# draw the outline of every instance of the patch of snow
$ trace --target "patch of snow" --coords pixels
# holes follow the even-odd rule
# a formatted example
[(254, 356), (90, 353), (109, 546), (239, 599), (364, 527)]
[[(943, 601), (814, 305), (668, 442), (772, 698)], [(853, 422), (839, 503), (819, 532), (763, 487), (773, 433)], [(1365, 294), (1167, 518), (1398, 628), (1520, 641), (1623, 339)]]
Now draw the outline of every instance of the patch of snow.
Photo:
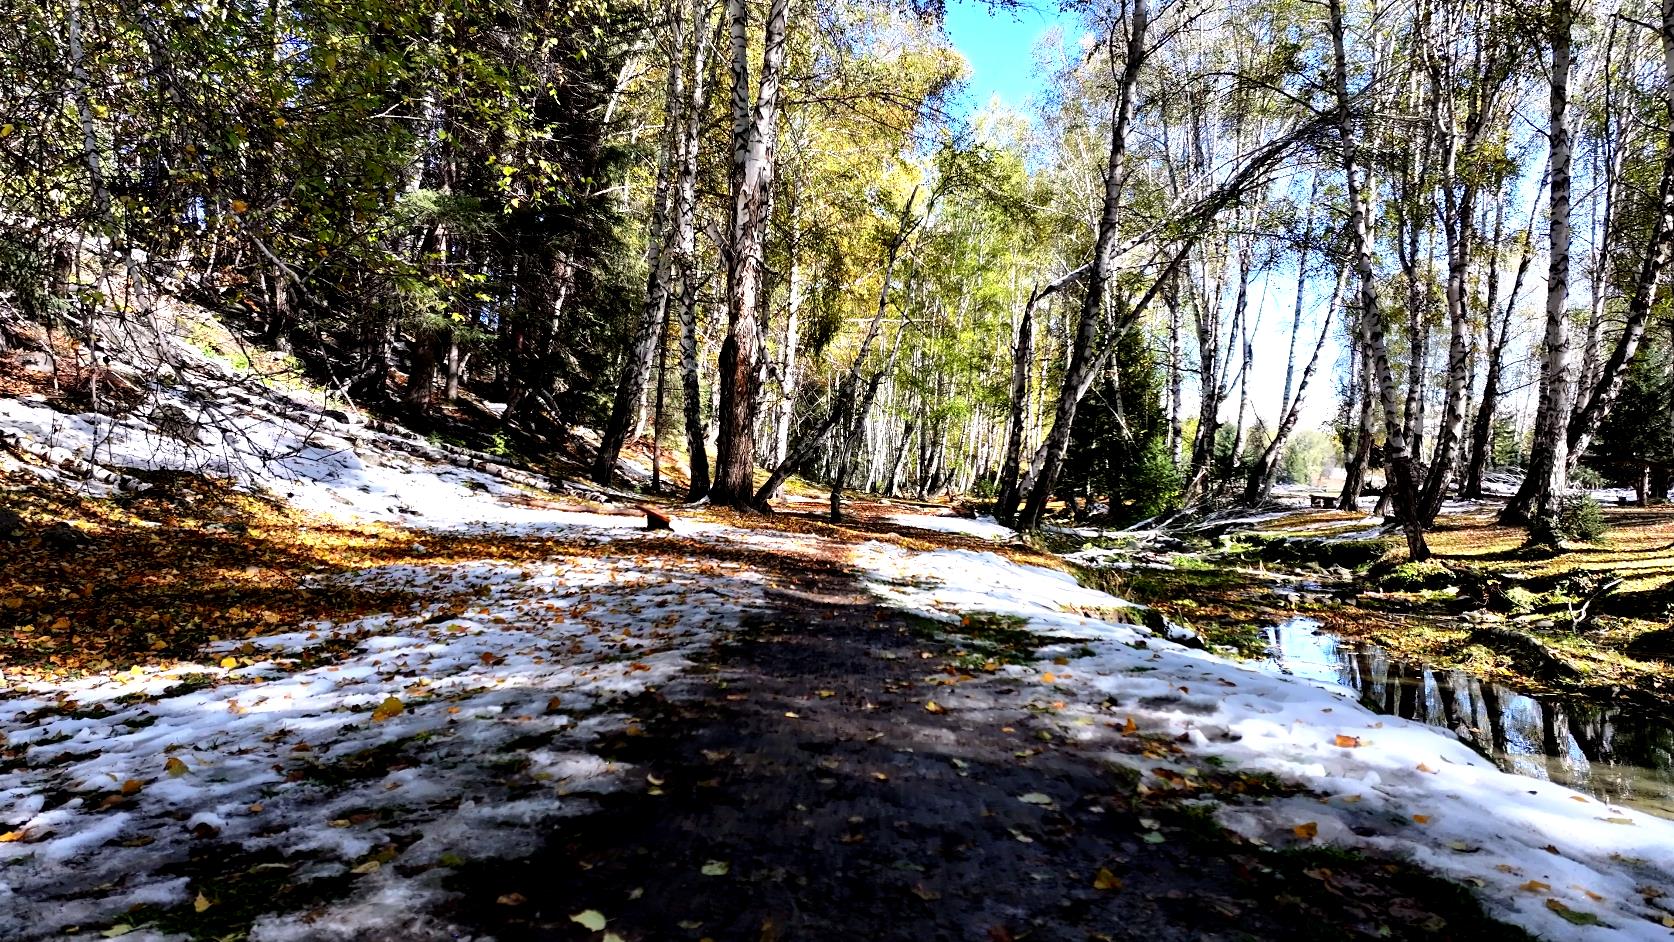
[[(1194, 776), (1206, 760), (1299, 783), (1312, 793), (1219, 808), (1218, 820), (1247, 839), (1273, 845), (1322, 842), (1396, 857), (1473, 887), (1490, 912), (1546, 938), (1579, 938), (1582, 931), (1560, 913), (1599, 920), (1584, 937), (1601, 940), (1667, 940), (1668, 897), (1654, 894), (1674, 887), (1674, 822), (1609, 804), (1549, 782), (1503, 772), (1446, 730), (1375, 713), (1357, 703), (1354, 693), (1335, 684), (1267, 673), (1169, 642), (1133, 625), (1109, 622), (1082, 613), (1123, 608), (1124, 601), (1077, 585), (1061, 573), (975, 552), (911, 554), (893, 547), (867, 543), (855, 555), (878, 597), (903, 609), (945, 619), (973, 609), (1023, 616), (1037, 632), (1077, 642), (1043, 649), (1068, 660), (1005, 668), (1012, 680), (1039, 683), (1042, 701), (1063, 701), (1055, 715), (1063, 736), (1108, 748), (1107, 758), (1134, 766), (1148, 788), (1171, 787), (1157, 768)], [(1130, 717), (1142, 733), (1163, 736), (1184, 750), (1172, 759), (1145, 758), (1114, 747)]]
[(932, 531), (959, 534), (998, 541), (1008, 540), (1015, 536), (1015, 531), (998, 523), (992, 516), (981, 516), (974, 519), (949, 515), (935, 515), (911, 513), (891, 514), (885, 518), (888, 522), (903, 526)]
[(71, 683), (16, 683), (0, 702), (0, 734), (21, 759), (0, 772), (0, 831), (23, 834), (0, 848), (0, 939), (50, 938), (71, 925), (110, 925), (138, 901), (164, 907), (189, 903), (197, 889), (174, 873), (205, 840), (236, 853), (280, 858), (300, 876), (355, 873), (356, 889), (324, 923), (277, 916), (259, 922), (252, 939), (333, 938), (321, 926), (340, 924), (347, 940), (399, 922), (401, 938), (452, 938), (450, 927), (414, 923), (418, 906), (437, 890), (438, 870), (403, 880), (376, 863), (401, 833), (421, 835), (396, 862), (445, 866), (448, 859), (515, 857), (533, 851), (543, 822), (590, 808), (585, 795), (606, 791), (632, 770), (602, 763), (586, 752), (590, 741), (634, 722), (618, 704), (649, 689), (677, 687), (694, 653), (763, 599), (760, 575), (677, 552), (657, 557), (565, 555), (559, 549), (553, 562), (384, 566), (336, 580), (338, 584), (422, 590), (433, 602), (405, 611), (304, 627), (291, 633), (212, 645), (205, 663), (109, 672)]
[(210, 407), (168, 391), (158, 397), (197, 427), (197, 439), (188, 442), (138, 413), (120, 418), (95, 413), (65, 414), (36, 399), (0, 399), (0, 430), (44, 444), (58, 455), (119, 469), (185, 470), (230, 480), (253, 490), (265, 491), (303, 509), (353, 520), (382, 520), (425, 529), (454, 530), (517, 524), (625, 530), (643, 526), (643, 517), (564, 512), (553, 508), (497, 476), (459, 463), (437, 462), (408, 452), (399, 436), (346, 425), (278, 396), (228, 385), (224, 400)]
[(851, 558), (865, 572), (864, 581), (871, 592), (891, 605), (942, 621), (954, 621), (966, 612), (981, 612), (1025, 618), (1033, 625), (1058, 636), (1130, 642), (1150, 634), (1141, 626), (1114, 623), (1083, 613), (1091, 611), (1103, 614), (1119, 609), (1138, 614), (1142, 607), (1102, 592), (1082, 587), (1069, 574), (1045, 568), (1015, 563), (994, 553), (963, 550), (913, 552), (891, 544), (870, 541), (855, 547)]

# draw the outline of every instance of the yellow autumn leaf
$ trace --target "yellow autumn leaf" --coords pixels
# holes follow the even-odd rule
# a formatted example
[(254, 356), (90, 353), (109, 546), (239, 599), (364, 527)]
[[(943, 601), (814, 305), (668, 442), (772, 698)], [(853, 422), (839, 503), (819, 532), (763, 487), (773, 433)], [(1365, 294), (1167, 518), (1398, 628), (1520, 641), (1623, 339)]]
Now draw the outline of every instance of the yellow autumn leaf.
[(946, 712), (945, 708), (933, 700), (925, 702), (925, 710), (933, 714), (942, 714)]
[(1121, 731), (1126, 736), (1136, 735), (1138, 729), (1137, 724), (1130, 714), (1126, 719)]
[(220, 666), (225, 669), (232, 669), (238, 667), (238, 662), (236, 658), (232, 656), (227, 656), (220, 661)]
[(128, 779), (123, 782), (120, 789), (121, 794), (129, 796), (136, 794), (143, 788), (143, 783), (136, 779)]
[(1318, 826), (1317, 822), (1308, 822), (1295, 825), (1292, 829), (1294, 834), (1298, 839), (1307, 840), (1312, 840), (1317, 836), (1318, 830)]
[(396, 697), (391, 695), (381, 702), (372, 713), (372, 719), (376, 722), (383, 722), (403, 713), (405, 709), (404, 704)]
[(1530, 880), (1520, 886), (1520, 889), (1529, 892), (1537, 893), (1550, 891), (1550, 885), (1544, 882), (1535, 880)]
[(1428, 824), (1431, 819), (1430, 815), (1418, 814), (1414, 814), (1411, 819), (1418, 824)]
[(1097, 871), (1093, 884), (1094, 888), (1100, 890), (1118, 890), (1122, 888), (1123, 884), (1122, 880), (1116, 876), (1107, 868), (1101, 868)]
[(200, 914), (212, 906), (213, 904), (201, 890), (197, 895), (194, 901), (194, 910)]
[(26, 836), (26, 832), (21, 829), (0, 833), (0, 843), (9, 843), (21, 841)]
[(167, 774), (173, 777), (178, 777), (187, 773), (190, 769), (185, 762), (177, 757), (169, 757), (165, 763), (165, 770)]
[(1335, 745), (1342, 748), (1354, 748), (1362, 745), (1361, 738), (1342, 734), (1337, 734), (1334, 740)]
[(245, 201), (238, 199), (234, 199), (230, 201), (230, 208), (235, 213), (243, 213), (248, 209), (248, 205)]

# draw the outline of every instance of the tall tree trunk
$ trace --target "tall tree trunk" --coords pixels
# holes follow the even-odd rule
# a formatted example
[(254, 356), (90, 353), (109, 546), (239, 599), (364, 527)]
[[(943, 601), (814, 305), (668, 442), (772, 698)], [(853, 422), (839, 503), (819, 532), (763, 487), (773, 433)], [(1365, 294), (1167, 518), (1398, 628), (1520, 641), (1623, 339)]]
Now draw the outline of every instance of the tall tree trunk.
[[(1281, 402), (1281, 414), (1288, 410), (1293, 390), (1297, 343), (1301, 328), (1305, 302), (1309, 256), (1313, 239), (1314, 209), (1318, 193), (1318, 177), (1316, 173), (1311, 184), (1307, 215), (1305, 219), (1302, 243), (1298, 251), (1296, 288), (1293, 307), (1293, 316), (1288, 346), (1285, 378)], [(1342, 289), (1340, 285), (1336, 292), (1340, 295)], [(1339, 284), (1344, 277), (1339, 273)]]
[(1098, 219), (1094, 250), (1080, 317), (1053, 424), (1045, 443), (1045, 462), (1039, 478), (1034, 483), (1017, 523), (1020, 530), (1034, 530), (1040, 523), (1067, 449), (1077, 407), (1097, 368), (1093, 348), (1099, 325), (1101, 305), (1114, 264), (1125, 169), (1128, 130), (1137, 84), (1146, 54), (1150, 11), (1147, 0), (1133, 0), (1127, 6), (1124, 62), (1113, 108), (1107, 160), (1104, 170), (1102, 205)]
[(1169, 416), (1168, 439), (1168, 453), (1177, 469), (1182, 459), (1183, 435), (1183, 383), (1181, 327), (1182, 323), (1178, 291), (1175, 282), (1171, 282), (1164, 295), (1169, 317), (1169, 345), (1168, 404)]
[(1620, 391), (1627, 369), (1636, 354), (1656, 298), (1661, 279), (1674, 253), (1674, 0), (1662, 0), (1660, 35), (1664, 61), (1666, 119), (1669, 124), (1666, 138), (1656, 216), (1630, 301), (1626, 322), (1608, 358), (1599, 369), (1597, 380), (1578, 403), (1568, 433), (1570, 463), (1585, 454), (1599, 425), (1608, 413)]
[[(794, 203), (790, 208), (790, 254), (786, 321), (779, 368), (781, 399), (775, 418), (772, 458), (775, 465), (782, 462), (789, 452), (791, 423), (793, 419), (800, 380), (798, 356), (801, 326), (800, 317), (804, 291), (802, 268), (799, 260), (800, 230), (799, 216)], [(778, 499), (779, 494), (772, 494), (770, 499)]]
[(1417, 481), (1412, 457), (1407, 447), (1401, 415), (1396, 400), (1394, 378), (1390, 366), (1372, 259), (1372, 236), (1368, 217), (1369, 197), (1359, 175), (1350, 96), (1347, 84), (1347, 63), (1341, 0), (1328, 0), (1335, 63), (1334, 74), (1338, 125), (1350, 210), (1349, 224), (1359, 285), (1360, 308), (1367, 325), (1370, 359), (1377, 378), (1386, 427), (1386, 454), (1391, 471), (1388, 486), (1395, 489), (1397, 506), (1402, 512), (1410, 557), (1415, 560), (1427, 559), (1429, 552), (1415, 508), (1417, 497)]
[(716, 476), (710, 490), (711, 503), (742, 509), (752, 509), (754, 497), (753, 474), (755, 463), (753, 432), (758, 395), (758, 361), (761, 351), (759, 313), (774, 161), (774, 146), (788, 31), (788, 0), (771, 0), (765, 23), (764, 46), (759, 83), (752, 93), (749, 64), (749, 15), (746, 0), (726, 0), (731, 40), (733, 147), (730, 181), (732, 199), (730, 224), (724, 252), (728, 324), (719, 359), (719, 398)]
[(1338, 509), (1357, 512), (1371, 458), (1375, 433), (1374, 410), (1374, 395), (1369, 353), (1370, 344), (1363, 315), (1358, 321), (1350, 341), (1354, 349), (1353, 355), (1355, 362), (1351, 380), (1356, 397), (1358, 417), (1353, 452), (1345, 472), (1345, 481), (1337, 502)]
[(702, 499), (710, 489), (710, 476), (705, 432), (702, 416), (703, 397), (699, 376), (697, 324), (697, 301), (699, 286), (696, 234), (698, 151), (706, 113), (710, 83), (707, 69), (710, 52), (718, 41), (721, 21), (710, 24), (711, 7), (701, 0), (694, 15), (690, 90), (683, 116), (678, 168), (675, 177), (671, 226), (678, 288), (679, 348), (684, 421), (689, 459), (688, 502)]
[(1039, 304), (1050, 295), (1062, 289), (1089, 271), (1089, 266), (1084, 265), (1056, 280), (1032, 290), (1023, 310), (1014, 347), (1009, 429), (1002, 466), (999, 475), (999, 489), (996, 502), (996, 514), (1000, 519), (1009, 521), (1014, 515), (1020, 496), (1018, 477), (1023, 447), (1029, 389), (1029, 380), (1034, 358), (1034, 314)]
[[(608, 486), (614, 477), (617, 458), (635, 428), (641, 425), (640, 414), (647, 380), (668, 309), (673, 258), (667, 248), (670, 232), (669, 220), (675, 197), (673, 176), (678, 173), (683, 145), (683, 109), (686, 97), (684, 71), (688, 29), (685, 0), (674, 0), (667, 5), (669, 56), (665, 89), (665, 107), (660, 154), (652, 198), (652, 211), (647, 230), (647, 267), (646, 294), (638, 324), (628, 350), (611, 411), (603, 431), (591, 473), (594, 480)], [(702, 75), (693, 75), (693, 82), (703, 82)], [(701, 26), (690, 32), (701, 33)]]
[(1438, 103), (1434, 121), (1442, 149), (1443, 226), (1448, 262), (1445, 296), (1450, 328), (1448, 381), (1436, 447), (1418, 509), (1425, 527), (1432, 524), (1453, 480), (1464, 425), (1466, 401), (1469, 387), (1468, 359), (1470, 326), (1465, 298), (1478, 184), (1472, 179), (1463, 179), (1459, 166), (1460, 154), (1472, 155), (1483, 129), (1487, 127), (1494, 99), (1492, 85), (1481, 92), (1465, 122), (1463, 139), (1454, 132), (1451, 115), (1443, 122), (1439, 103), (1454, 81), (1450, 68), (1434, 67), (1433, 93)]
[(1567, 489), (1569, 422), (1572, 404), (1572, 362), (1567, 317), (1569, 271), (1572, 145), (1568, 109), (1573, 14), (1568, 0), (1554, 0), (1552, 7), (1551, 60), (1549, 94), (1550, 185), (1548, 210), (1550, 247), (1547, 283), (1545, 345), (1542, 366), (1541, 406), (1529, 465), (1522, 485), (1500, 516), (1507, 523), (1541, 522), (1545, 527), (1555, 518), (1558, 501)]
[[(1486, 312), (1490, 334), (1488, 361), (1485, 368), (1484, 388), (1473, 429), (1471, 458), (1461, 496), (1468, 499), (1480, 499), (1483, 495), (1483, 478), (1488, 463), (1492, 458), (1492, 441), (1494, 422), (1503, 383), (1504, 358), (1510, 335), (1511, 319), (1521, 294), (1522, 286), (1533, 261), (1533, 239), (1539, 201), (1539, 190), (1530, 207), (1530, 219), (1525, 229), (1518, 263), (1497, 330), (1493, 325), (1492, 287), (1497, 285), (1497, 272), (1491, 281), (1490, 302)], [(1541, 190), (1547, 185), (1543, 179)]]

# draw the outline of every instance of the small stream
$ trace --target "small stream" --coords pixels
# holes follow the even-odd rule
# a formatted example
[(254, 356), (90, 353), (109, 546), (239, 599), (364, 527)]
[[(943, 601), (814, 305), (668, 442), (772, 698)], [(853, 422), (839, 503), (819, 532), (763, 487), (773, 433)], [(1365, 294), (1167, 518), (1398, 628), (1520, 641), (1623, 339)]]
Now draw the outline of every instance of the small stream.
[(1421, 664), (1393, 660), (1377, 645), (1336, 636), (1309, 617), (1295, 617), (1267, 630), (1270, 655), (1263, 663), (1270, 670), (1348, 687), (1358, 692), (1362, 703), (1379, 712), (1450, 729), (1506, 771), (1554, 781), (1610, 802), (1621, 803), (1663, 817), (1674, 818), (1674, 722), (1624, 705), (1569, 697), (1536, 697), (1456, 671), (1438, 671)]

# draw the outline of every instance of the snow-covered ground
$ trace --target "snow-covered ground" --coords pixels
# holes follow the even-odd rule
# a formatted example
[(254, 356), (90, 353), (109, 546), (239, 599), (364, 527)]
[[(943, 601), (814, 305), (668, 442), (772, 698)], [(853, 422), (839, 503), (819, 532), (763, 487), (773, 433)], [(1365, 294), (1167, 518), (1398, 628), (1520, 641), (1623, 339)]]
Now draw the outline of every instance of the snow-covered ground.
[[(411, 452), (423, 442), (330, 418), (276, 392), (230, 384), (221, 389), (221, 400), (211, 405), (164, 393), (160, 405), (118, 418), (95, 413), (62, 414), (38, 398), (0, 398), (0, 432), (50, 450), (56, 461), (67, 457), (104, 468), (188, 470), (228, 480), (281, 498), (299, 508), (352, 520), (380, 520), (429, 529), (457, 529), (512, 524), (577, 524), (615, 527), (622, 523), (599, 515), (556, 513), (501, 477), (457, 462), (440, 462)], [(178, 434), (184, 423), (197, 427), (194, 436)]]
[[(1076, 642), (1041, 651), (1060, 660), (1004, 669), (1015, 681), (1041, 684), (1041, 700), (1058, 703), (1063, 735), (1096, 743), (1119, 735), (1131, 716), (1139, 732), (1182, 737), (1183, 755), (1152, 760), (1111, 748), (1109, 761), (1133, 764), (1153, 788), (1170, 786), (1157, 769), (1191, 777), (1211, 760), (1305, 785), (1313, 794), (1221, 807), (1217, 816), (1226, 826), (1252, 840), (1275, 845), (1318, 842), (1394, 855), (1473, 886), (1491, 912), (1549, 939), (1668, 940), (1674, 921), (1674, 822), (1610, 805), (1549, 782), (1506, 774), (1444, 729), (1372, 713), (1346, 688), (1285, 676), (1274, 676), (1157, 638), (1141, 628), (1086, 614), (1126, 606), (1124, 601), (1079, 586), (1060, 572), (1012, 563), (993, 553), (950, 552), (916, 553), (874, 542), (857, 548), (856, 559), (879, 595), (891, 604), (931, 617), (952, 618), (961, 612), (988, 611), (1027, 618), (1034, 629)], [(948, 711), (966, 706), (961, 694), (952, 693), (939, 699)]]
[(934, 515), (914, 513), (899, 513), (885, 518), (888, 522), (903, 526), (932, 531), (957, 534), (998, 541), (1008, 540), (1015, 536), (1015, 531), (999, 523), (992, 516), (980, 516), (975, 519), (951, 515)]
[[(690, 654), (761, 602), (760, 578), (747, 570), (676, 552), (665, 556), (574, 555), (539, 564), (400, 565), (362, 571), (356, 583), (423, 590), (437, 601), (404, 612), (301, 627), (290, 633), (216, 645), (200, 664), (110, 673), (79, 683), (23, 686), (0, 700), (0, 728), (20, 755), (0, 776), (0, 939), (52, 938), (72, 926), (139, 926), (125, 914), (131, 906), (217, 905), (185, 872), (194, 844), (212, 840), (248, 863), (277, 860), (298, 882), (352, 874), (352, 895), (309, 925), (275, 916), (257, 922), (252, 940), (317, 939), (334, 923), (348, 939), (383, 928), (401, 928), (404, 938), (450, 938), (445, 925), (413, 930), (413, 919), (438, 897), (448, 866), (471, 860), (522, 856), (537, 847), (544, 822), (589, 808), (584, 794), (612, 790), (635, 771), (589, 755), (586, 744), (633, 721), (617, 704), (653, 687), (675, 696)], [(403, 878), (395, 865), (432, 868)]]

